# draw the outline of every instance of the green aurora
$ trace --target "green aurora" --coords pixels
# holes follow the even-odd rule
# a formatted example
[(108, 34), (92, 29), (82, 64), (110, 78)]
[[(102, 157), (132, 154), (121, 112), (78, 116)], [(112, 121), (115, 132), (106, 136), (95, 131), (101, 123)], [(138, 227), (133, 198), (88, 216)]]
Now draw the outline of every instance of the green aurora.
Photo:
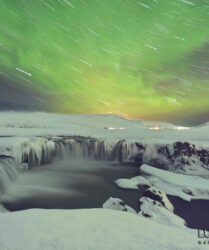
[(190, 119), (209, 112), (209, 0), (82, 0), (0, 0), (1, 7), (0, 14), (0, 104), (11, 107), (21, 103), (21, 107), (63, 113), (114, 113), (130, 118), (173, 121)]

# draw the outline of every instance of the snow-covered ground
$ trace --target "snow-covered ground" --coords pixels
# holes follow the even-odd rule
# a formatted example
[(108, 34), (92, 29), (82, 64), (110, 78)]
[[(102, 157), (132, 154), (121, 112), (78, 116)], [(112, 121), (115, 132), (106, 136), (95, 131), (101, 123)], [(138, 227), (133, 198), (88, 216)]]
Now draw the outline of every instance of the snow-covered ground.
[[(154, 189), (187, 200), (202, 198), (209, 199), (209, 167), (209, 143), (208, 124), (199, 127), (187, 128), (164, 123), (149, 123), (125, 119), (115, 115), (62, 115), (43, 113), (30, 113), (0, 112), (0, 194), (6, 191), (12, 181), (16, 179), (21, 171), (29, 166), (38, 166), (50, 162), (57, 156), (66, 156), (88, 157), (101, 160), (119, 161), (124, 163), (150, 164), (141, 166), (142, 176), (115, 181), (118, 186), (124, 188), (138, 189), (140, 185), (154, 186)], [(196, 229), (192, 230), (184, 226), (183, 220), (172, 213), (158, 202), (145, 197), (142, 201), (141, 213), (137, 215), (108, 209), (70, 210), (42, 210), (34, 209), (20, 212), (8, 213), (0, 213), (0, 224), (3, 229), (0, 234), (0, 250), (54, 250), (77, 249), (81, 250), (116, 249), (154, 249), (159, 250), (168, 249), (199, 249)], [(163, 199), (172, 211), (172, 207), (164, 195)], [(170, 171), (153, 168), (160, 166)], [(145, 218), (142, 213), (148, 214), (151, 218)], [(106, 203), (106, 207), (110, 208), (110, 203)], [(1, 212), (6, 211), (1, 206)], [(204, 178), (197, 177), (203, 174)], [(132, 210), (125, 206), (127, 211)]]
[[(89, 136), (94, 138), (125, 139), (137, 139), (144, 142), (162, 142), (185, 141), (190, 141), (202, 143), (209, 145), (209, 134), (207, 133), (209, 126), (208, 124), (195, 128), (196, 127), (191, 128), (181, 127), (170, 124), (158, 122), (142, 122), (135, 120), (128, 120), (119, 116), (110, 114), (109, 115), (95, 114), (86, 114), (78, 115), (80, 114), (70, 115), (54, 114), (38, 112), (0, 112), (0, 136), (21, 136), (48, 135), (52, 136), (65, 135), (70, 135)], [(151, 129), (157, 127), (164, 128), (162, 129)]]
[(161, 224), (166, 225), (172, 227), (172, 226), (177, 227), (183, 227), (185, 231), (186, 230), (192, 230), (185, 227), (186, 223), (183, 219), (176, 215), (171, 211), (165, 208), (160, 202), (153, 200), (148, 197), (142, 197), (140, 200), (141, 204), (140, 209), (141, 209), (138, 215), (150, 218), (152, 220)]
[(0, 214), (1, 229), (0, 238), (0, 245), (2, 250), (83, 250), (137, 250), (141, 249), (146, 250), (189, 250), (206, 249), (198, 245), (198, 240), (196, 230), (192, 230), (182, 226), (172, 226), (160, 223), (144, 217), (127, 212), (117, 211), (109, 209), (56, 210), (47, 210), (33, 209), (12, 213), (4, 213)]

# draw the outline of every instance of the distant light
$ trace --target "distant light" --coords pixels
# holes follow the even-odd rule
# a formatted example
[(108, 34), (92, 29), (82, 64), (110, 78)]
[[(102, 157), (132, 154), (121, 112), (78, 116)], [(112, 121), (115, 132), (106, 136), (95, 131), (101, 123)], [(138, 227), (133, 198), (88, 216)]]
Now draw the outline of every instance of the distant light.
[(104, 127), (104, 129), (115, 130), (123, 130), (125, 128), (121, 127)]
[[(191, 129), (189, 127), (177, 126), (175, 127), (171, 127), (171, 129), (180, 130), (186, 130)], [(165, 128), (161, 126), (154, 126), (149, 128), (151, 130), (162, 130)]]
[(188, 127), (184, 127), (178, 126), (173, 129), (182, 130), (188, 130), (190, 128)]
[(160, 126), (153, 126), (155, 127), (150, 127), (150, 130), (162, 130), (164, 128)]

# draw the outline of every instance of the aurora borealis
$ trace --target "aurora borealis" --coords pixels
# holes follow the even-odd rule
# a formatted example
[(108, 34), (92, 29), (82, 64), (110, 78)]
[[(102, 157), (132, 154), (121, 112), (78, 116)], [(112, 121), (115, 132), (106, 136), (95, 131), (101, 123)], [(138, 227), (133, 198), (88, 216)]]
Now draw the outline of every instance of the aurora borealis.
[(0, 0), (1, 7), (0, 12), (0, 108), (7, 109), (30, 109), (64, 113), (114, 113), (130, 118), (153, 120), (190, 122), (195, 123), (209, 120), (209, 0), (46, 0)]

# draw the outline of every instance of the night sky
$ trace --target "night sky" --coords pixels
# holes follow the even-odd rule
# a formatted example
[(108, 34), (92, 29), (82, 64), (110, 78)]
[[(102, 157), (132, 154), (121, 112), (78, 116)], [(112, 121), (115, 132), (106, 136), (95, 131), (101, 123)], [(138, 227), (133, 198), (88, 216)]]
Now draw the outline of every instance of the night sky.
[(209, 121), (209, 0), (45, 0), (0, 0), (0, 109), (7, 110), (41, 110), (58, 113), (112, 113), (135, 119), (168, 121), (176, 123), (194, 124)]

